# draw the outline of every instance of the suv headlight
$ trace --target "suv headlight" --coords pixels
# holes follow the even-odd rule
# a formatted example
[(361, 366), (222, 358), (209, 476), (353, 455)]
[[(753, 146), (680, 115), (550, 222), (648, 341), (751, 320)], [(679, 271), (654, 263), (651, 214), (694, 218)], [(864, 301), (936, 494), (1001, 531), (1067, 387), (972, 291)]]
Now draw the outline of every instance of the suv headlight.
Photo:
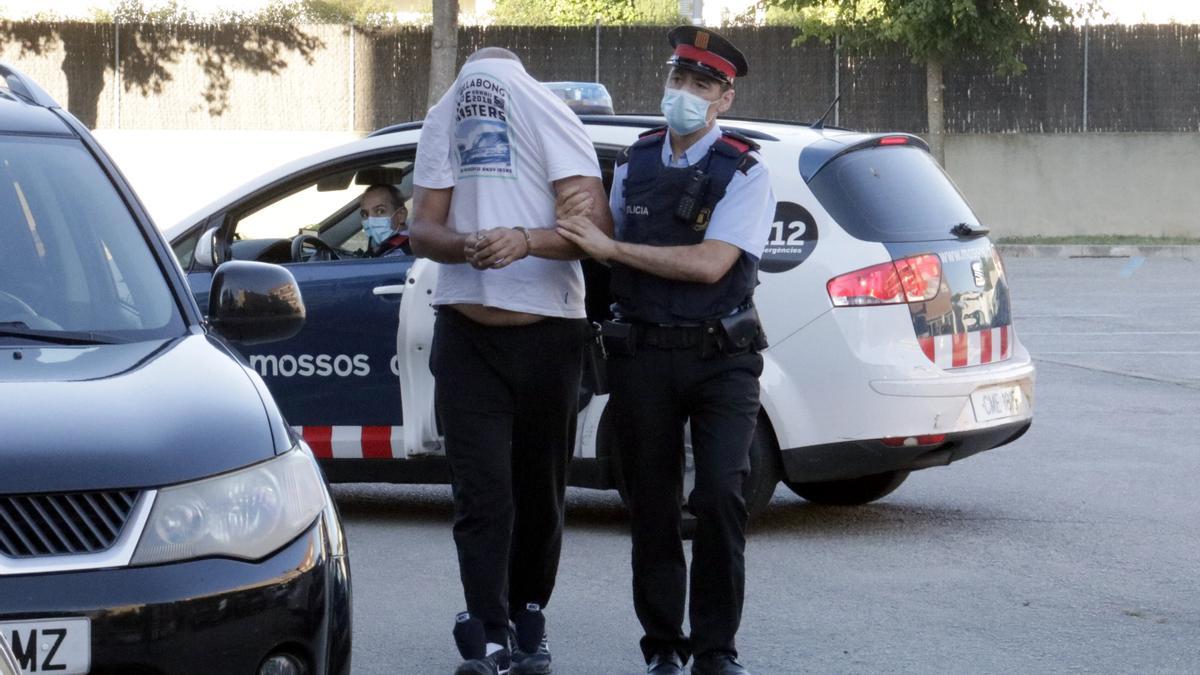
[(304, 451), (294, 449), (284, 454), (251, 467), (216, 477), (163, 489), (159, 491), (131, 564), (144, 565), (215, 556), (254, 560), (262, 558), (286, 545), (311, 525), (326, 505), (326, 493), (317, 465)]

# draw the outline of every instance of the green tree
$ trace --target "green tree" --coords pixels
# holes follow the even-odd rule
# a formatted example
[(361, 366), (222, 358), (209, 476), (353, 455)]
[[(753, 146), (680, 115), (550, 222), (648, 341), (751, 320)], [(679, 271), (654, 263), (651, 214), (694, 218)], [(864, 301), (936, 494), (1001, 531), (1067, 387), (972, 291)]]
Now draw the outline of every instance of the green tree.
[(816, 37), (827, 41), (837, 36), (849, 49), (897, 45), (915, 61), (926, 65), (929, 138), (932, 152), (939, 163), (944, 163), (944, 94), (943, 65), (965, 55), (985, 58), (1002, 74), (1019, 74), (1026, 68), (1019, 58), (1020, 48), (1036, 39), (1040, 31), (1049, 26), (1071, 23), (1078, 16), (1099, 11), (1097, 0), (1077, 12), (1064, 0), (765, 0), (769, 22), (794, 24), (801, 30), (801, 39)]
[(492, 15), (493, 22), (503, 25), (553, 25), (558, 26), (581, 25), (591, 25), (598, 19), (605, 25), (675, 25), (686, 21), (680, 13), (678, 0), (496, 0)]
[(212, 11), (201, 13), (191, 7), (195, 3), (188, 0), (117, 0), (110, 11), (94, 10), (92, 19), (97, 22), (144, 23), (179, 25), (194, 24), (246, 24), (284, 26), (302, 24), (353, 24), (361, 26), (385, 25), (393, 22), (391, 16), (398, 8), (398, 0), (272, 0), (251, 10), (236, 7), (231, 3)]

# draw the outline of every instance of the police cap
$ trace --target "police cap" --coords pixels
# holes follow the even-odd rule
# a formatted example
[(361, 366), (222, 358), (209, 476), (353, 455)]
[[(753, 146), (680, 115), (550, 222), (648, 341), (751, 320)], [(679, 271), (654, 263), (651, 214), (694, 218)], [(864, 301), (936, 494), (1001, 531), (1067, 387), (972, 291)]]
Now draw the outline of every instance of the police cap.
[(744, 77), (748, 71), (748, 66), (744, 56), (731, 42), (715, 32), (702, 27), (684, 25), (672, 29), (668, 35), (668, 39), (675, 50), (668, 64), (677, 68), (683, 68), (698, 72), (722, 82), (732, 84), (735, 77)]

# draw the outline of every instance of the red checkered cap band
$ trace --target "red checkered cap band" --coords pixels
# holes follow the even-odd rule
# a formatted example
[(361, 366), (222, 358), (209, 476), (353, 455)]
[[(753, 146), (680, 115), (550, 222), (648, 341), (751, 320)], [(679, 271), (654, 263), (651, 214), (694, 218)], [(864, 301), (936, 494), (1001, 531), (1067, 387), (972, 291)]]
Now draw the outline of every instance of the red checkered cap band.
[(712, 68), (726, 75), (732, 81), (736, 74), (736, 68), (732, 63), (712, 52), (686, 44), (678, 44), (673, 55), (695, 61)]

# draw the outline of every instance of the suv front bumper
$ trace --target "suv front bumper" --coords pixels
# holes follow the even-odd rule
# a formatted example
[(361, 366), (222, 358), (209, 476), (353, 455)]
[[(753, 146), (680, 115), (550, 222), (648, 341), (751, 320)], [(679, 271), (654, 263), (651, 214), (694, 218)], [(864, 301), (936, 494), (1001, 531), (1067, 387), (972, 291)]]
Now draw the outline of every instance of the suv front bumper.
[(348, 558), (332, 554), (327, 526), (339, 527), (322, 515), (308, 531), (270, 557), (256, 562), (210, 559), (152, 566), (0, 577), (0, 622), (86, 617), (91, 623), (91, 675), (257, 673), (266, 656), (284, 651), (306, 663), (309, 673), (348, 674), (350, 661), (350, 590)]

